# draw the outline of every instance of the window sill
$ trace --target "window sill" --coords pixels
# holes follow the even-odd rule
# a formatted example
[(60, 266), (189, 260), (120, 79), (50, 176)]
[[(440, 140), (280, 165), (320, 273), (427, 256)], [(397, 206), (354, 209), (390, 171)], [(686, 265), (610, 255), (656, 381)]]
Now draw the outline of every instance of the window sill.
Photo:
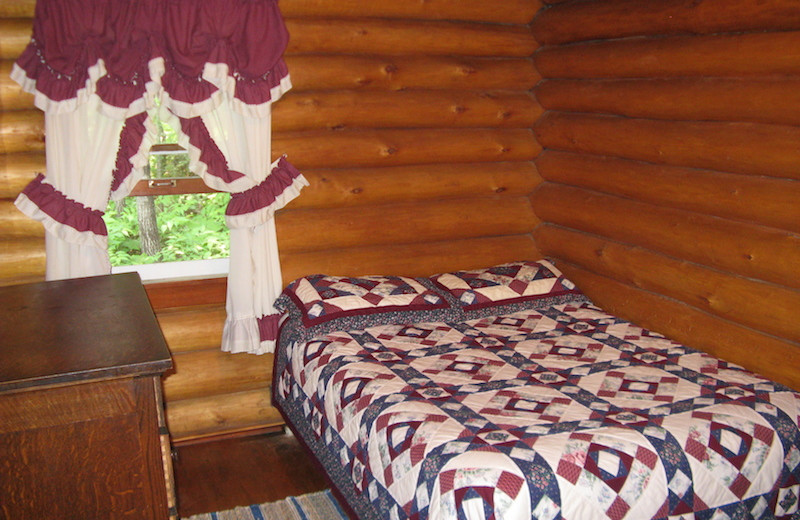
[(183, 261), (112, 267), (112, 273), (138, 272), (143, 282), (161, 282), (200, 279), (227, 276), (229, 269), (229, 258), (221, 258), (219, 259)]

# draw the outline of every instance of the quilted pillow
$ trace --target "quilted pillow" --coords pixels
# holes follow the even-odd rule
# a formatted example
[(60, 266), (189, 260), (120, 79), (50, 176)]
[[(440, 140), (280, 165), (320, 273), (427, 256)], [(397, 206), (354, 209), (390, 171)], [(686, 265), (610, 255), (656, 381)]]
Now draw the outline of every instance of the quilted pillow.
[(503, 264), (488, 268), (440, 274), (430, 278), (436, 285), (449, 293), (451, 297), (470, 319), (478, 314), (484, 315), (513, 312), (534, 306), (548, 306), (569, 301), (585, 301), (586, 299), (575, 285), (547, 260), (540, 260), (536, 262), (521, 261)]
[(297, 279), (289, 284), (275, 303), (276, 309), (287, 314), (294, 323), (290, 328), (299, 329), (292, 334), (305, 338), (337, 330), (360, 330), (368, 327), (390, 323), (406, 323), (451, 320), (457, 316), (446, 298), (427, 279), (396, 276), (341, 277), (318, 274)]

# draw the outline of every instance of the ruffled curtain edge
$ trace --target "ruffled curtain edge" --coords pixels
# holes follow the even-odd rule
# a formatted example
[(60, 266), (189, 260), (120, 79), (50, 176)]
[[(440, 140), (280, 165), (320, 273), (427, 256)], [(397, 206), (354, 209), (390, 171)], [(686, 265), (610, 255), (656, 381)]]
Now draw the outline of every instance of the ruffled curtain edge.
[[(161, 103), (177, 116), (184, 118), (197, 117), (215, 110), (222, 102), (224, 97), (230, 100), (234, 110), (244, 115), (257, 118), (266, 117), (269, 113), (271, 104), (278, 100), (292, 88), (291, 77), (283, 62), (275, 71), (280, 73), (280, 79), (270, 79), (268, 92), (258, 103), (250, 103), (240, 98), (237, 93), (241, 88), (237, 84), (243, 82), (230, 72), (230, 67), (224, 63), (206, 63), (202, 77), (214, 88), (201, 99), (191, 102), (180, 100), (161, 83), (167, 70), (163, 57), (157, 57), (150, 60), (148, 67), (150, 78), (144, 85), (142, 94), (132, 100), (125, 106), (117, 106), (101, 98), (101, 106), (103, 114), (113, 119), (126, 119), (153, 108), (156, 97), (161, 98)], [(10, 76), (26, 92), (34, 95), (34, 105), (44, 112), (57, 114), (75, 111), (78, 106), (87, 102), (90, 96), (97, 95), (97, 83), (106, 76), (106, 68), (102, 59), (87, 69), (87, 78), (83, 87), (76, 90), (75, 95), (63, 100), (54, 99), (41, 89), (35, 72), (25, 68), (18, 62), (14, 62)]]
[(233, 193), (226, 212), (226, 223), (229, 228), (239, 228), (254, 227), (265, 223), (274, 217), (275, 212), (284, 207), (294, 199), (300, 195), (301, 190), (310, 184), (306, 178), (292, 165), (288, 161), (285, 155), (271, 164), (271, 172), (262, 183), (244, 192)]
[(41, 222), (47, 232), (58, 238), (67, 242), (95, 247), (99, 249), (107, 249), (108, 242), (106, 235), (99, 235), (89, 231), (80, 231), (68, 225), (62, 223), (46, 213), (37, 205), (24, 194), (20, 194), (17, 198), (14, 203), (16, 207), (31, 219)]
[[(228, 317), (224, 325), (222, 343), (222, 351), (234, 354), (239, 353), (246, 353), (260, 355), (274, 352), (277, 342), (278, 327), (282, 314), (276, 313), (258, 317), (251, 316), (236, 318)], [(254, 350), (253, 345), (258, 345)]]

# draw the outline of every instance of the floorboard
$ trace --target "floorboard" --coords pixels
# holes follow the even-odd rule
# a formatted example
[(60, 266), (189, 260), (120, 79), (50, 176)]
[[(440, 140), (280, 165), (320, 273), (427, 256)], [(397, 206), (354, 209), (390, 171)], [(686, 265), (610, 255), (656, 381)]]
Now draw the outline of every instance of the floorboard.
[(194, 514), (218, 511), (240, 506), (273, 501), (310, 492), (326, 489), (328, 485), (320, 471), (297, 440), (289, 433), (276, 433), (181, 446), (175, 449), (174, 470), (179, 515), (184, 518)]

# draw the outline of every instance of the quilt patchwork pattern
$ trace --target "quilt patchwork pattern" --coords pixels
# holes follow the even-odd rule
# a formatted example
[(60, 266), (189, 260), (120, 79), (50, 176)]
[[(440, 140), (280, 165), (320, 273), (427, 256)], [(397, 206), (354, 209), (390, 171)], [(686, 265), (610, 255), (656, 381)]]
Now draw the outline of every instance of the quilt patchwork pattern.
[(471, 310), (549, 297), (561, 296), (572, 293), (578, 293), (573, 283), (568, 280), (548, 261), (541, 260), (536, 262), (516, 262), (470, 271), (462, 271), (441, 274), (430, 278), (436, 283), (455, 297), (464, 310)]
[(455, 323), (432, 322), (409, 325), (383, 325), (352, 332), (334, 332), (305, 343), (283, 344), (277, 355), (275, 393), (278, 406), (315, 453), (357, 513), (364, 518), (409, 519), (558, 519), (601, 520), (800, 519), (800, 394), (733, 365), (685, 347), (608, 314), (589, 303), (578, 302)]
[(321, 275), (313, 275), (294, 281), (285, 292), (291, 296), (298, 308), (302, 310), (304, 323), (308, 326), (355, 313), (385, 312), (398, 309), (419, 310), (444, 308), (448, 306), (446, 300), (439, 294), (425, 287), (413, 278), (393, 276), (340, 277)]

